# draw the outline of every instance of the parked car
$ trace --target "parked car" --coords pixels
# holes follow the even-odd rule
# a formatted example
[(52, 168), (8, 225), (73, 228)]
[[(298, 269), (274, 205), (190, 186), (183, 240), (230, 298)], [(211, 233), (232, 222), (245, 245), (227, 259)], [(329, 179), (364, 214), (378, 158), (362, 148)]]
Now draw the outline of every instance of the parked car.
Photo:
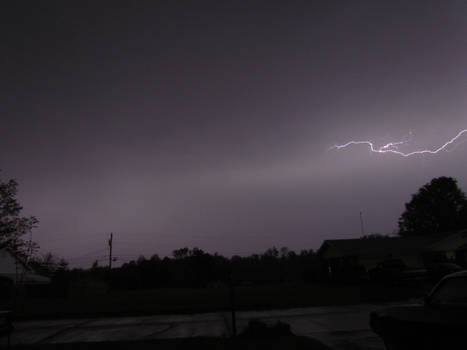
[(401, 275), (402, 271), (406, 269), (405, 263), (400, 259), (388, 259), (377, 264), (375, 268), (368, 270), (369, 279), (373, 281), (381, 282), (386, 281), (392, 281), (398, 279)]
[(445, 276), (452, 273), (458, 272), (462, 270), (462, 267), (456, 264), (447, 262), (441, 262), (437, 263), (433, 263), (428, 265), (427, 267), (428, 275), (431, 281), (438, 281)]
[(423, 303), (403, 306), (391, 307), (372, 312), (370, 316), (370, 326), (383, 340), (388, 350), (399, 349), (459, 349), (467, 347), (467, 271), (461, 271), (444, 277), (431, 291), (425, 298)]
[(414, 281), (426, 278), (427, 273), (427, 269), (418, 269), (410, 268), (405, 264), (403, 260), (399, 259), (388, 259), (381, 262), (374, 268), (368, 271), (369, 279), (374, 282), (393, 283), (397, 283), (410, 281)]

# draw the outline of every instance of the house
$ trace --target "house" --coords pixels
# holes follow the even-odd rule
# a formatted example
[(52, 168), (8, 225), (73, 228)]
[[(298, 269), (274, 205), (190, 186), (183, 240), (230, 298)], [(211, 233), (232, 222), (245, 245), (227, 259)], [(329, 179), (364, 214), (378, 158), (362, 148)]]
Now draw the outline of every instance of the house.
[(366, 271), (376, 267), (379, 262), (389, 259), (401, 259), (408, 266), (414, 268), (424, 267), (423, 252), (426, 246), (433, 244), (436, 238), (430, 237), (379, 237), (377, 238), (343, 239), (331, 240), (325, 240), (319, 249), (318, 254), (327, 267), (329, 272), (335, 272), (347, 270), (357, 267)]
[(16, 290), (20, 287), (33, 288), (41, 288), (47, 285), (52, 281), (47, 277), (39, 275), (33, 272), (22, 259), (18, 257), (8, 249), (4, 247), (5, 248), (0, 248), (0, 309), (7, 309), (11, 308), (14, 302), (15, 288)]
[(24, 284), (46, 284), (50, 283), (50, 278), (36, 274), (27, 265), (24, 261), (16, 256), (11, 251), (6, 248), (0, 248), (0, 279), (4, 281), (9, 280), (13, 285)]
[(378, 263), (388, 259), (401, 259), (409, 268), (423, 268), (432, 262), (440, 262), (447, 261), (454, 262), (463, 267), (467, 267), (467, 230), (462, 230), (457, 232), (434, 236), (396, 237), (385, 237), (349, 239), (325, 240), (319, 249), (318, 253), (327, 268), (329, 273), (346, 273), (351, 270), (357, 268), (367, 271), (377, 266)]
[(463, 267), (467, 267), (467, 230), (463, 230), (446, 235), (427, 246), (424, 250), (424, 254), (425, 260), (434, 261), (451, 261)]

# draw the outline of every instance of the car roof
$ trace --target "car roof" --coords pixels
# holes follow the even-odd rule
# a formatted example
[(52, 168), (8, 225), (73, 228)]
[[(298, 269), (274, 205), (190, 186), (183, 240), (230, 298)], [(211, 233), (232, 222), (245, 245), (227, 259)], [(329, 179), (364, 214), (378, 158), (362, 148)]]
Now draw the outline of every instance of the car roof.
[(461, 271), (455, 272), (451, 274), (445, 276), (443, 279), (451, 278), (462, 277), (467, 277), (467, 270), (463, 270)]
[(439, 280), (431, 290), (428, 295), (432, 295), (439, 287), (441, 285), (447, 280), (457, 278), (463, 278), (467, 277), (467, 270), (462, 270), (464, 271), (459, 271), (445, 276)]

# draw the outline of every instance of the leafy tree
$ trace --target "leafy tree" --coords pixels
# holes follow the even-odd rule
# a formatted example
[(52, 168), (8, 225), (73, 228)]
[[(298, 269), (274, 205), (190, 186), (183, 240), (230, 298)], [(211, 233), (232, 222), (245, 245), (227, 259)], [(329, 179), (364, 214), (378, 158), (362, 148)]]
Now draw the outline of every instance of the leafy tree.
[(189, 248), (186, 247), (184, 248), (177, 249), (172, 252), (173, 257), (176, 259), (183, 259), (188, 257), (190, 252)]
[(58, 272), (62, 271), (66, 271), (68, 268), (68, 263), (66, 260), (59, 258), (50, 252), (40, 257), (35, 257), (30, 260), (29, 264), (36, 272), (46, 276), (51, 277)]
[(462, 190), (458, 187), (456, 180), (450, 177), (440, 177), (432, 179), (430, 183), (424, 185), (416, 194), (412, 195), (411, 201), (405, 204), (405, 210), (399, 219), (399, 234), (403, 236), (417, 236), (434, 234), (458, 230), (466, 227), (467, 201), (466, 197)]
[(26, 217), (20, 216), (22, 208), (17, 199), (16, 199), (18, 183), (15, 180), (11, 179), (5, 182), (0, 179), (0, 246), (6, 247), (15, 253), (23, 257), (30, 255), (38, 248), (36, 244), (23, 238), (25, 234), (29, 233), (37, 225), (38, 221), (34, 216)]

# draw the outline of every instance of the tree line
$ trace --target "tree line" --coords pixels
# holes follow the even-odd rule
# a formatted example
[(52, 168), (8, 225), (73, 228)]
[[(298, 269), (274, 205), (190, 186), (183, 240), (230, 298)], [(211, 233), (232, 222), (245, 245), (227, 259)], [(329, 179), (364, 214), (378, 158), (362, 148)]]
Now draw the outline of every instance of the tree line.
[(63, 271), (62, 276), (71, 279), (95, 278), (108, 280), (112, 289), (120, 290), (135, 289), (145, 289), (169, 287), (181, 287), (196, 288), (226, 286), (232, 283), (243, 285), (257, 285), (295, 283), (306, 283), (316, 281), (324, 276), (321, 264), (316, 251), (310, 250), (303, 250), (297, 253), (284, 247), (279, 249), (274, 247), (266, 250), (263, 254), (254, 254), (245, 257), (235, 256), (228, 258), (216, 253), (210, 254), (196, 247), (174, 250), (171, 257), (161, 258), (155, 255), (148, 259), (142, 256), (109, 271), (108, 267), (100, 267), (95, 264), (91, 269), (75, 269), (67, 272)]
[[(39, 221), (33, 216), (25, 217), (20, 215), (22, 208), (17, 199), (18, 183), (14, 180), (2, 181), (0, 177), (0, 248), (6, 248), (19, 258), (27, 262), (36, 272), (48, 276), (56, 276), (62, 280), (77, 277), (104, 277), (111, 281), (112, 287), (117, 289), (171, 287), (201, 287), (235, 281), (248, 284), (289, 283), (304, 283), (325, 279), (326, 274), (316, 252), (312, 250), (303, 250), (299, 254), (284, 248), (278, 249), (274, 247), (261, 254), (254, 254), (247, 257), (234, 256), (229, 258), (216, 254), (209, 254), (198, 248), (183, 248), (175, 250), (171, 257), (160, 258), (156, 254), (149, 259), (142, 257), (109, 271), (105, 268), (96, 265), (89, 269), (68, 270), (66, 261), (49, 253), (42, 256), (38, 254), (38, 245), (24, 238), (37, 226)], [(467, 229), (467, 200), (463, 191), (459, 188), (456, 180), (450, 177), (438, 177), (421, 187), (405, 205), (405, 209), (398, 222), (400, 236), (438, 235)], [(371, 235), (364, 238), (378, 238)]]

